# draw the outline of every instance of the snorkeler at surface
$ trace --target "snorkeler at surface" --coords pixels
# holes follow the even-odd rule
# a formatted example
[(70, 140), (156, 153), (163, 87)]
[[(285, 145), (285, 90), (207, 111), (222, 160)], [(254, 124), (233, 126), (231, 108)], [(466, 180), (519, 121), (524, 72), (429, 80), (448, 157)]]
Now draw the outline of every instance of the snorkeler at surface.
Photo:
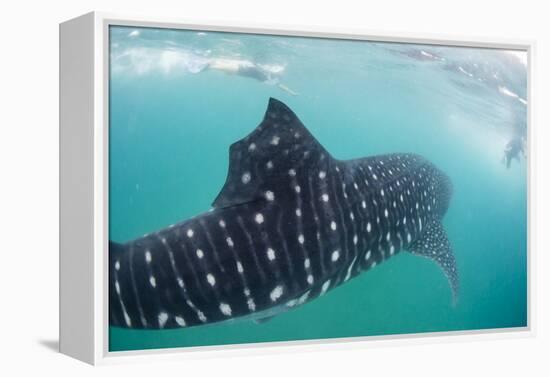
[(509, 170), (511, 163), (512, 159), (517, 159), (518, 163), (520, 159), (520, 152), (524, 158), (526, 157), (525, 150), (524, 146), (525, 142), (523, 138), (519, 136), (516, 136), (506, 144), (502, 161), (506, 166)]
[(208, 62), (205, 68), (221, 71), (229, 74), (233, 74), (245, 77), (252, 78), (265, 83), (276, 85), (281, 89), (292, 95), (297, 95), (299, 94), (280, 82), (279, 79), (285, 68), (281, 66), (274, 66), (257, 64), (246, 60), (219, 58), (208, 59)]

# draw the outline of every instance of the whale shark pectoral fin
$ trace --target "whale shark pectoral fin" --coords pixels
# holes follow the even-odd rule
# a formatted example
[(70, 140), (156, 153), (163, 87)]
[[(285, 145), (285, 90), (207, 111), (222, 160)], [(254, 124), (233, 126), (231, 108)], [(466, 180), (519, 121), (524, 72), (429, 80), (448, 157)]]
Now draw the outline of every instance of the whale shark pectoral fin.
[(230, 150), (228, 174), (224, 186), (212, 204), (216, 208), (224, 208), (263, 199), (267, 191), (276, 191), (277, 187), (287, 187), (292, 175), (300, 174), (303, 169), (314, 168), (319, 168), (320, 161), (328, 161), (331, 157), (305, 127), (292, 110), (278, 100), (270, 98), (268, 106), (263, 120), (254, 131), (244, 138), (231, 145)]
[(413, 254), (418, 255), (432, 259), (438, 264), (445, 274), (449, 282), (452, 291), (453, 299), (453, 306), (457, 302), (459, 291), (459, 277), (456, 265), (456, 260), (446, 233), (440, 221), (432, 221), (425, 228), (420, 238), (416, 240), (408, 247), (408, 251)]
[(272, 316), (268, 316), (254, 319), (253, 321), (257, 324), (264, 324), (272, 320), (275, 316), (276, 315), (270, 315)]

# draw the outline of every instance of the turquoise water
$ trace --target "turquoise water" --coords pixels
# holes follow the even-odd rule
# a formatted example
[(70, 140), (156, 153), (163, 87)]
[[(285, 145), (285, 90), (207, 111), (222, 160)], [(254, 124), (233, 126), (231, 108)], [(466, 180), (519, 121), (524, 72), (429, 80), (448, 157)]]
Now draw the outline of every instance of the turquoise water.
[[(253, 130), (261, 120), (270, 96), (284, 101), (335, 158), (347, 159), (392, 152), (414, 152), (426, 157), (449, 175), (455, 187), (449, 210), (443, 221), (454, 249), (460, 275), (461, 291), (458, 304), (453, 308), (448, 282), (434, 262), (403, 252), (322, 297), (261, 324), (245, 321), (174, 330), (130, 330), (110, 327), (110, 351), (331, 338), (442, 331), (520, 327), (527, 326), (527, 172), (525, 159), (514, 161), (508, 170), (501, 160), (507, 141), (526, 135), (526, 68), (519, 55), (495, 50), (219, 33), (116, 27), (111, 29), (109, 239), (122, 243), (206, 211), (225, 182), (228, 164), (228, 146)], [(257, 78), (231, 73), (227, 66), (258, 66), (264, 77)]]

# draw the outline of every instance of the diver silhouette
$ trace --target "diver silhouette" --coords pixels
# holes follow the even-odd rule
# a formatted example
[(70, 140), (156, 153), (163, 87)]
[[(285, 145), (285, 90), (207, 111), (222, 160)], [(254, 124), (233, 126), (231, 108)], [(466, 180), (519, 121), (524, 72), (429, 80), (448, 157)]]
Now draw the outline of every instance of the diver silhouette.
[(281, 66), (274, 66), (258, 64), (247, 60), (234, 59), (228, 58), (211, 58), (204, 67), (211, 70), (215, 70), (244, 77), (251, 78), (264, 83), (275, 85), (284, 91), (294, 96), (299, 94), (280, 82), (280, 77), (284, 71), (285, 68)]
[(516, 159), (519, 163), (521, 154), (524, 158), (526, 157), (525, 150), (525, 142), (523, 138), (519, 136), (516, 136), (506, 144), (502, 161), (506, 166), (507, 169), (509, 169), (511, 165), (511, 160)]

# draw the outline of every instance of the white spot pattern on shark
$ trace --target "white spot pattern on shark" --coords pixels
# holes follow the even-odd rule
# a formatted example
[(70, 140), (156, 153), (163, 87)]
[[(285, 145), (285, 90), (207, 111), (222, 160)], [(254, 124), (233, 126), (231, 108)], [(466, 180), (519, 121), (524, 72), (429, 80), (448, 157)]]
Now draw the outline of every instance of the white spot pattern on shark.
[(450, 243), (441, 224), (452, 194), (452, 186), (446, 175), (422, 157), (410, 154), (391, 154), (346, 161), (335, 160), (310, 133), (291, 110), (279, 101), (271, 99), (264, 120), (251, 134), (231, 146), (228, 177), (210, 211), (121, 245), (110, 242), (110, 325), (134, 328), (167, 328), (188, 327), (254, 315), (279, 314), (281, 307), (294, 310), (364, 271), (371, 269), (406, 248), (411, 253), (429, 258), (438, 264), (449, 280), (454, 300), (459, 296), (458, 272)]

